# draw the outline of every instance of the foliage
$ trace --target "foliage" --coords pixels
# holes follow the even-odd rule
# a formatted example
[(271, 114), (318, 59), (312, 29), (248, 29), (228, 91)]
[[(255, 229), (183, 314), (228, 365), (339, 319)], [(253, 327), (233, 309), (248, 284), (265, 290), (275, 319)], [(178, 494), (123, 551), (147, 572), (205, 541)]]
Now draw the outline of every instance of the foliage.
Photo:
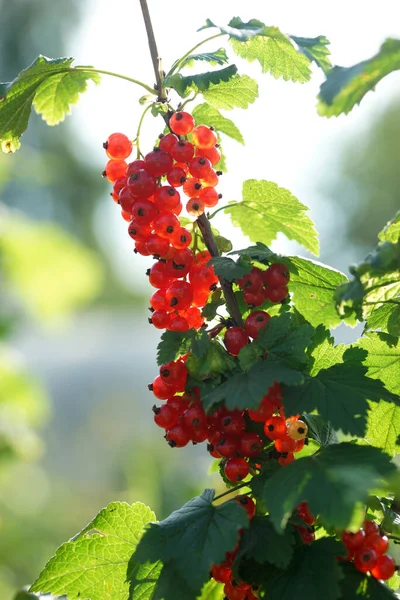
[[(207, 449), (220, 456), (219, 471), (229, 490), (216, 497), (214, 490), (206, 490), (158, 524), (151, 510), (141, 504), (112, 503), (76, 536), (60, 547), (29, 591), (67, 595), (69, 600), (173, 600), (218, 599), (230, 593), (210, 581), (210, 568), (231, 558), (232, 583), (238, 579), (260, 588), (261, 597), (284, 600), (295, 597), (342, 599), (357, 596), (374, 599), (394, 597), (389, 588), (355, 569), (338, 538), (344, 529), (358, 527), (371, 494), (377, 490), (391, 499), (398, 488), (398, 471), (391, 459), (398, 449), (400, 432), (398, 364), (400, 265), (399, 214), (379, 233), (379, 243), (360, 265), (350, 268), (351, 280), (328, 266), (298, 256), (281, 257), (268, 247), (281, 233), (317, 256), (319, 249), (318, 236), (304, 204), (275, 182), (248, 180), (243, 183), (243, 200), (221, 207), (254, 245), (238, 251), (210, 225), (206, 214), (182, 223), (192, 231), (191, 251), (209, 250), (208, 273), (217, 275), (202, 313), (210, 323), (162, 333), (156, 360), (160, 366), (176, 360), (185, 373), (184, 384), (171, 389), (171, 366), (161, 368), (159, 398), (192, 404), (175, 418), (184, 434), (188, 410), (201, 411), (208, 428), (201, 441), (218, 431), (219, 441)], [(217, 28), (220, 33), (211, 37), (227, 36), (230, 49), (241, 59), (259, 63), (263, 73), (302, 84), (310, 79), (314, 62), (327, 76), (320, 90), (320, 115), (347, 113), (385, 75), (398, 68), (398, 40), (388, 40), (375, 58), (347, 69), (331, 66), (327, 39), (290, 36), (256, 19), (245, 22), (235, 16), (225, 27), (208, 20), (202, 30)], [(258, 83), (231, 63), (225, 49), (198, 54), (199, 43), (178, 60), (165, 75), (156, 70), (157, 87), (122, 76), (150, 92), (141, 101), (148, 113), (170, 125), (175, 111), (168, 99), (171, 89), (182, 99), (176, 108), (181, 111), (189, 102), (201, 100), (192, 111), (196, 125), (214, 126), (218, 136), (222, 133), (243, 144), (243, 137), (234, 122), (219, 111), (249, 107), (258, 97)], [(99, 72), (90, 67), (72, 67), (72, 59), (38, 59), (10, 84), (1, 84), (0, 133), (3, 151), (16, 150), (33, 106), (51, 126), (62, 120), (90, 78), (97, 82)], [(35, 266), (47, 249), (44, 241), (53, 235), (47, 227), (39, 240), (25, 226), (22, 237), (8, 225), (1, 234), (5, 268), (9, 255), (20, 260), (22, 276), (15, 276), (15, 283), (29, 295), (38, 276)], [(335, 346), (328, 327), (367, 319), (364, 336), (351, 346)], [(74, 269), (79, 294), (65, 297), (60, 304), (74, 305), (99, 285), (98, 274), (86, 281), (86, 271), (93, 268), (89, 258)], [(237, 414), (247, 434), (257, 434), (256, 451), (243, 449), (239, 434), (231, 434), (238, 447), (230, 454), (222, 450), (229, 441), (229, 427)], [(255, 503), (256, 517), (251, 516), (245, 503), (220, 499), (243, 487)], [(57, 267), (63, 269), (63, 252), (72, 255), (76, 249), (52, 232), (58, 244)], [(263, 326), (254, 333), (247, 320), (256, 306), (262, 312)], [(382, 509), (385, 532), (394, 529), (397, 516)], [(263, 424), (253, 416), (267, 406), (276, 418)], [(210, 70), (189, 75), (181, 72), (195, 64), (207, 63)], [(239, 457), (246, 469), (236, 477), (227, 468)], [(250, 282), (263, 297), (246, 301), (246, 285)], [(240, 348), (228, 344), (233, 325), (243, 341)], [(165, 428), (169, 445), (185, 445), (178, 435), (172, 439), (173, 426)], [(20, 249), (27, 240), (35, 249), (24, 262)], [(281, 448), (275, 441), (275, 422), (284, 428)], [(304, 502), (312, 514), (310, 525), (300, 513)], [(140, 129), (136, 140), (137, 156), (141, 157)], [(181, 300), (176, 295), (167, 307), (175, 307)], [(190, 426), (197, 427), (202, 419), (194, 417)], [(271, 295), (271, 289), (280, 291), (279, 301)], [(289, 443), (294, 452), (286, 452), (282, 442)], [(160, 264), (172, 265), (162, 255)]]

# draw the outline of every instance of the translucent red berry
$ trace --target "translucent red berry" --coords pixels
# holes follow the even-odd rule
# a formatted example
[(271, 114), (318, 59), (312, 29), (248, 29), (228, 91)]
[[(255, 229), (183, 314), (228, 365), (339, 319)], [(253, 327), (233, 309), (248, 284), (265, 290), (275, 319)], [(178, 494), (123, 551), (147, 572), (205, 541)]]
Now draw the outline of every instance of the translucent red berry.
[(195, 123), (193, 117), (189, 113), (182, 111), (173, 114), (170, 119), (169, 122), (170, 129), (177, 135), (187, 135), (193, 130)]
[(281, 287), (274, 288), (272, 287), (267, 287), (265, 290), (265, 296), (270, 302), (275, 303), (282, 302), (288, 295), (288, 288), (285, 286)]
[(371, 548), (364, 546), (362, 548), (356, 551), (354, 559), (354, 566), (360, 571), (365, 573), (372, 570), (376, 566), (378, 558), (376, 552)]
[(170, 447), (178, 447), (178, 448), (186, 446), (190, 440), (190, 434), (182, 425), (178, 423), (166, 432), (166, 439)]
[(189, 171), (192, 176), (200, 179), (204, 179), (210, 174), (212, 170), (212, 166), (210, 161), (206, 158), (202, 157), (195, 157), (190, 161), (189, 166)]
[(371, 573), (375, 578), (380, 579), (385, 581), (389, 579), (393, 576), (396, 569), (396, 565), (394, 560), (389, 554), (384, 556), (380, 556), (377, 561), (376, 565), (371, 569)]
[(172, 154), (172, 149), (176, 143), (179, 139), (177, 136), (172, 133), (170, 133), (162, 136), (159, 143), (159, 148), (164, 151), (170, 154)]
[(123, 160), (116, 160), (110, 159), (107, 163), (105, 169), (105, 173), (104, 171), (106, 177), (110, 183), (114, 183), (117, 179), (126, 175), (127, 163)]
[(277, 440), (278, 439), (282, 439), (286, 437), (286, 422), (285, 418), (278, 416), (273, 416), (265, 422), (264, 429), (265, 435), (271, 439)]
[(192, 140), (196, 147), (204, 149), (209, 149), (215, 146), (218, 141), (217, 136), (213, 130), (208, 127), (204, 125), (199, 125), (193, 129), (192, 134)]
[(268, 267), (268, 268), (264, 273), (264, 283), (269, 286), (277, 288), (281, 287), (286, 286), (290, 279), (290, 273), (287, 267), (280, 263), (274, 263)]
[(259, 310), (251, 313), (245, 320), (244, 327), (249, 336), (254, 339), (258, 339), (259, 330), (265, 327), (268, 323), (271, 317), (268, 313), (264, 311)]
[(171, 156), (168, 152), (156, 148), (156, 149), (146, 155), (144, 160), (145, 164), (144, 169), (154, 177), (160, 177), (167, 174), (171, 170), (173, 166), (173, 160)]
[(245, 495), (239, 495), (234, 498), (234, 500), (240, 504), (246, 511), (250, 520), (254, 517), (256, 509), (256, 506), (253, 500), (249, 496)]
[(118, 160), (125, 159), (131, 154), (132, 150), (132, 143), (126, 135), (122, 133), (113, 133), (108, 137), (106, 142), (103, 145), (109, 158)]
[(237, 356), (242, 348), (248, 344), (249, 340), (248, 335), (245, 330), (240, 327), (232, 327), (227, 329), (224, 336), (224, 343), (227, 350), (232, 356)]
[(289, 423), (287, 428), (287, 432), (288, 436), (294, 440), (299, 440), (304, 439), (307, 435), (308, 431), (308, 427), (306, 423), (301, 420), (294, 420)]
[(154, 417), (154, 421), (160, 428), (168, 429), (172, 427), (177, 423), (179, 416), (176, 410), (170, 405), (165, 404), (160, 407), (153, 406)]
[(194, 197), (190, 198), (186, 205), (186, 209), (187, 213), (193, 217), (198, 217), (204, 213), (204, 204), (200, 198)]
[(194, 154), (194, 146), (189, 142), (184, 140), (180, 140), (175, 143), (172, 149), (171, 154), (175, 161), (180, 162), (189, 162), (193, 158)]
[(237, 482), (243, 480), (249, 473), (249, 466), (246, 460), (240, 457), (233, 457), (228, 459), (224, 467), (224, 472), (227, 479), (233, 482)]
[(127, 182), (129, 188), (132, 194), (138, 198), (148, 198), (153, 195), (156, 189), (157, 184), (155, 178), (144, 169), (141, 169), (129, 175)]

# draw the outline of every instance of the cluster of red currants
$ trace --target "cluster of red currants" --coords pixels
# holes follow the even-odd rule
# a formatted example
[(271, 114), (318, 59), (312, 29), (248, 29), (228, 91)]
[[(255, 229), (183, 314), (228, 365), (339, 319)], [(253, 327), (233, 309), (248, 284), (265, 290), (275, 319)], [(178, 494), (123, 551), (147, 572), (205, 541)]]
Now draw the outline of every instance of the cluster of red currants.
[(220, 173), (213, 168), (219, 161), (221, 156), (217, 146), (217, 137), (212, 128), (202, 125), (196, 127), (192, 116), (185, 112), (175, 112), (169, 120), (170, 133), (160, 136), (159, 145), (142, 159), (126, 162), (132, 151), (132, 143), (124, 134), (114, 133), (110, 135), (104, 145), (109, 160), (103, 173), (113, 185), (112, 198), (121, 206), (123, 218), (129, 222), (128, 233), (135, 242), (135, 252), (145, 256), (153, 256), (157, 261), (148, 271), (150, 284), (157, 289), (150, 300), (152, 315), (150, 321), (156, 328), (174, 331), (185, 331), (192, 327), (198, 329), (204, 322), (200, 308), (206, 304), (211, 290), (215, 288), (218, 281), (212, 266), (206, 265), (212, 256), (207, 252), (194, 253), (190, 248), (192, 241), (192, 233), (181, 225), (178, 217), (183, 209), (180, 192), (176, 189), (181, 187), (187, 197), (186, 210), (191, 217), (199, 217), (207, 207), (214, 207), (221, 197), (215, 189)]
[(282, 302), (288, 295), (288, 289), (287, 285), (290, 279), (290, 274), (288, 268), (284, 265), (279, 263), (272, 264), (264, 271), (257, 267), (253, 267), (250, 273), (243, 276), (238, 282), (239, 287), (244, 291), (244, 301), (251, 307), (257, 307), (262, 305), (268, 300), (273, 303)]
[(365, 520), (362, 528), (356, 532), (344, 531), (342, 535), (342, 540), (346, 547), (348, 554), (344, 560), (353, 560), (356, 568), (363, 573), (370, 572), (373, 577), (382, 580), (387, 580), (392, 577), (396, 569), (395, 562), (391, 556), (386, 553), (389, 546), (389, 541), (387, 536), (380, 534), (379, 526), (373, 520)]

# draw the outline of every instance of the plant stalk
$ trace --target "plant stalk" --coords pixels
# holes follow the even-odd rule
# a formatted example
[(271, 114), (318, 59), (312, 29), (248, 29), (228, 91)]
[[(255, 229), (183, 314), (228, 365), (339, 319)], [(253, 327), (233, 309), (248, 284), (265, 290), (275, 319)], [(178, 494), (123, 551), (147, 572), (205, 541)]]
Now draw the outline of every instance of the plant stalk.
[(219, 499), (236, 491), (244, 487), (248, 487), (249, 483), (248, 482), (244, 482), (238, 485), (233, 488), (231, 488), (224, 492), (214, 497), (213, 501), (219, 500)]
[[(224, 295), (228, 310), (228, 311), (236, 326), (243, 326), (242, 317), (234, 295), (231, 283), (225, 280), (223, 277), (219, 277), (220, 284)], [(212, 257), (216, 257), (220, 256), (216, 241), (211, 229), (210, 223), (205, 214), (204, 213), (197, 219), (197, 223), (201, 232), (205, 244)]]
[(138, 80), (124, 75), (109, 71), (94, 68), (80, 67), (74, 67), (73, 71), (93, 72), (114, 77), (122, 79), (136, 84), (144, 88), (148, 92), (154, 95), (158, 93), (145, 83)]
[(148, 5), (146, 0), (139, 0), (140, 3), (146, 30), (148, 41), (153, 67), (156, 79), (156, 88), (158, 92), (158, 101), (162, 102), (166, 102), (166, 90), (164, 89), (162, 84), (163, 76), (161, 59), (159, 56), (156, 42)]

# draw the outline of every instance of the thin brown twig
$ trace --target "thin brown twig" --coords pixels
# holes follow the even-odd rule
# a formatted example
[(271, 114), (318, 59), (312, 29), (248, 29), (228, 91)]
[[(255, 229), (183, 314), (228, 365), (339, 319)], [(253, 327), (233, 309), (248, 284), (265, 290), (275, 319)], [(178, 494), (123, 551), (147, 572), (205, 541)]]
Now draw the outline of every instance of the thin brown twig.
[(158, 99), (161, 103), (166, 101), (166, 91), (163, 87), (162, 82), (162, 72), (161, 59), (159, 55), (151, 19), (149, 10), (147, 0), (139, 0), (146, 29), (149, 47), (156, 79), (156, 88), (158, 92)]

